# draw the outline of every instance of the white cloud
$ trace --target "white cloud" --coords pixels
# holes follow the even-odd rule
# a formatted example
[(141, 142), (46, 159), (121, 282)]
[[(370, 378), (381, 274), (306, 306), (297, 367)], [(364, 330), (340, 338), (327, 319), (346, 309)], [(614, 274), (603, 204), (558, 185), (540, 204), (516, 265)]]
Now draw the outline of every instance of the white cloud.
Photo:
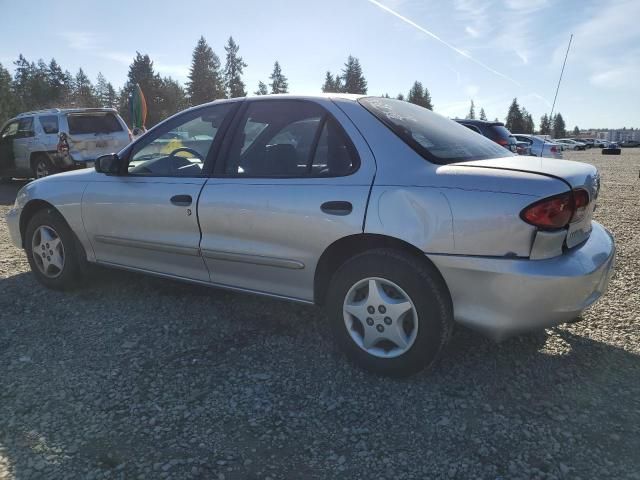
[(518, 11), (520, 13), (528, 13), (536, 11), (546, 7), (549, 3), (548, 0), (505, 0), (505, 4), (509, 9)]
[(92, 50), (98, 47), (101, 42), (101, 37), (93, 32), (73, 31), (65, 31), (58, 34), (66, 40), (69, 47), (76, 50)]
[(470, 84), (465, 87), (465, 92), (469, 97), (473, 97), (477, 95), (480, 89), (479, 88), (477, 85)]

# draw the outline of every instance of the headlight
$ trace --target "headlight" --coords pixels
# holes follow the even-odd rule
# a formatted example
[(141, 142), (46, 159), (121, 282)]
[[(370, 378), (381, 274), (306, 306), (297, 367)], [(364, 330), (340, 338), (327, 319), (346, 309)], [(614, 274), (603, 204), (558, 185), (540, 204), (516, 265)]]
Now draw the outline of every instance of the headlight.
[(18, 209), (22, 209), (27, 202), (28, 200), (28, 194), (26, 190), (27, 190), (25, 185), (18, 191), (15, 202), (14, 203), (14, 208)]

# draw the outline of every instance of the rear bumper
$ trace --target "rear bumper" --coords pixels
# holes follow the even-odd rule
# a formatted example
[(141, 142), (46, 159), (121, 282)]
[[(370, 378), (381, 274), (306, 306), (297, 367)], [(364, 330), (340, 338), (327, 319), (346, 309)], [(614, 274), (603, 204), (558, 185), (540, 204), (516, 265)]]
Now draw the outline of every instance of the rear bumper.
[(496, 341), (523, 332), (557, 325), (575, 319), (584, 310), (597, 301), (606, 290), (613, 271), (615, 259), (615, 242), (610, 233), (598, 223), (593, 222), (593, 230), (588, 240), (580, 246), (558, 257), (544, 260), (538, 260), (436, 255), (428, 255), (441, 272), (449, 288), (453, 302), (455, 320), (459, 323), (481, 331)]

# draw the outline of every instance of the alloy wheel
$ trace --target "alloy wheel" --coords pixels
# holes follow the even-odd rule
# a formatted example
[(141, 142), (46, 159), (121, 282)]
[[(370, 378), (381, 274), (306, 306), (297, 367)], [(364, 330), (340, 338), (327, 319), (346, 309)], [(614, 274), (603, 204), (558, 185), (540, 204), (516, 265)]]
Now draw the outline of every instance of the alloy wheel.
[(45, 177), (49, 175), (50, 174), (49, 169), (47, 164), (45, 160), (40, 160), (37, 162), (36, 169), (36, 177), (37, 179)]
[(42, 225), (35, 230), (32, 239), (32, 254), (36, 265), (39, 271), (48, 278), (56, 278), (61, 274), (64, 268), (65, 256), (64, 247), (61, 239), (57, 232), (50, 226)]

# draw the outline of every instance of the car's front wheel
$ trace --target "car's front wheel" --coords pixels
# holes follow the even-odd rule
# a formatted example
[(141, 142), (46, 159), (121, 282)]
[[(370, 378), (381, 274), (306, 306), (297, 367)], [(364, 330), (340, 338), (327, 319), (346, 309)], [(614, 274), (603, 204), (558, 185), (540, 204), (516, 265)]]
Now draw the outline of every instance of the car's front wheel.
[(346, 262), (333, 276), (327, 300), (327, 305), (336, 340), (349, 358), (362, 367), (376, 373), (395, 376), (406, 376), (432, 366), (437, 360), (449, 338), (452, 328), (452, 307), (449, 293), (438, 271), (424, 260), (402, 251), (390, 249), (377, 249), (356, 256)]
[(25, 234), (25, 248), (30, 266), (38, 281), (51, 289), (66, 290), (76, 287), (82, 275), (82, 263), (83, 259), (81, 249), (73, 233), (59, 213), (51, 209), (45, 209), (37, 212), (28, 223)]

